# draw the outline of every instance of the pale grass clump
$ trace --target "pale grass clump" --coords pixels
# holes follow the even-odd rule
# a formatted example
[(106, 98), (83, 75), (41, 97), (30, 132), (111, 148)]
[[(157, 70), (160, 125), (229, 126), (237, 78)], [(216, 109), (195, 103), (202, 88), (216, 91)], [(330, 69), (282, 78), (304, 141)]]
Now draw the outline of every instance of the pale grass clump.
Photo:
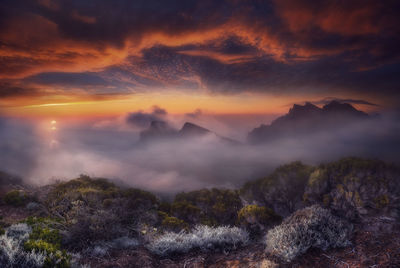
[(169, 232), (163, 234), (156, 238), (147, 245), (147, 248), (154, 253), (161, 256), (166, 256), (173, 253), (185, 253), (193, 249), (198, 249), (202, 251), (218, 250), (219, 249), (224, 251), (237, 248), (238, 246), (247, 244), (249, 239), (247, 231), (237, 227), (220, 226), (215, 228), (203, 225), (198, 225), (190, 232), (183, 231), (179, 233)]
[(100, 241), (96, 243), (94, 247), (88, 250), (87, 253), (92, 256), (98, 257), (102, 257), (107, 255), (108, 254), (110, 250), (115, 250), (128, 249), (135, 248), (139, 245), (139, 241), (136, 239), (131, 237), (125, 236), (110, 240), (112, 241)]
[(23, 246), (24, 242), (29, 238), (29, 234), (33, 231), (27, 224), (23, 223), (19, 223), (11, 226), (7, 229), (5, 234), (0, 236), (0, 267), (8, 268), (9, 267), (19, 267), (23, 268), (40, 267), (43, 265), (46, 257), (45, 255), (35, 251), (29, 252), (24, 251)]
[(315, 205), (297, 211), (284, 220), (282, 224), (272, 229), (267, 233), (266, 240), (266, 247), (267, 251), (278, 256), (287, 261), (291, 261), (296, 257), (304, 253), (311, 247), (319, 248), (325, 250), (329, 248), (344, 247), (350, 244), (349, 239), (352, 231), (352, 227), (330, 213), (330, 211), (317, 205)]

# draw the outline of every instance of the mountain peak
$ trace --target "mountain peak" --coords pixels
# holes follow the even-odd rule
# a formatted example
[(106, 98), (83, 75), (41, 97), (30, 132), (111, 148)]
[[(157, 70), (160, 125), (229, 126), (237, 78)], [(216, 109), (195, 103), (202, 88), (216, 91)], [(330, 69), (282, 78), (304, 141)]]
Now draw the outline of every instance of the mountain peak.
[(323, 106), (322, 110), (325, 112), (336, 113), (345, 113), (350, 115), (367, 116), (367, 114), (366, 113), (356, 109), (351, 104), (347, 103), (342, 103), (338, 101), (334, 100), (329, 103)]
[(152, 129), (164, 129), (169, 127), (167, 123), (164, 121), (158, 120), (154, 120), (153, 122), (152, 120), (149, 128)]
[(148, 129), (145, 130), (140, 133), (140, 138), (142, 141), (146, 141), (155, 138), (165, 138), (174, 136), (176, 134), (176, 130), (170, 127), (168, 123), (164, 121), (159, 120), (155, 120), (153, 121), (152, 121)]
[(248, 140), (253, 143), (269, 141), (276, 139), (280, 139), (284, 137), (297, 138), (302, 136), (306, 137), (317, 132), (326, 132), (332, 129), (334, 130), (360, 120), (368, 118), (368, 114), (358, 110), (348, 103), (343, 103), (334, 100), (320, 108), (310, 102), (306, 102), (304, 105), (294, 104), (287, 114), (276, 119), (269, 125), (262, 125), (252, 130), (248, 136)]
[(211, 131), (207, 129), (197, 125), (190, 122), (186, 122), (183, 126), (179, 132), (182, 136), (200, 136), (205, 135), (211, 133)]
[(294, 104), (292, 108), (289, 111), (288, 115), (292, 117), (303, 116), (307, 116), (310, 114), (317, 113), (321, 112), (321, 108), (320, 108), (313, 104), (309, 102), (306, 102), (305, 105)]

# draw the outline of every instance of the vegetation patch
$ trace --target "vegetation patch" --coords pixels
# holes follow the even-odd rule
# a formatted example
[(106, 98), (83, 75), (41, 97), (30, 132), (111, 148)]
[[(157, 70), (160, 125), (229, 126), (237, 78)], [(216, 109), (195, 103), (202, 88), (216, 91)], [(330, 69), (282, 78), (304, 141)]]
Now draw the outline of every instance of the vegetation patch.
[(311, 247), (318, 248), (325, 250), (329, 248), (344, 247), (350, 245), (350, 238), (352, 231), (351, 225), (344, 222), (331, 214), (328, 210), (316, 205), (297, 211), (284, 220), (282, 224), (268, 231), (266, 238), (267, 251), (276, 255), (289, 262), (298, 256), (304, 253)]
[(62, 238), (60, 234), (59, 230), (54, 228), (59, 222), (50, 218), (44, 218), (30, 217), (25, 220), (26, 224), (31, 227), (31, 231), (28, 239), (23, 245), (24, 250), (28, 252), (39, 252), (45, 256), (44, 261), (43, 267), (60, 267), (58, 268), (70, 267), (71, 256), (64, 250), (61, 249), (61, 242)]
[(209, 225), (233, 225), (236, 223), (237, 213), (242, 206), (238, 191), (223, 189), (201, 189), (203, 190), (177, 194), (174, 201), (171, 206), (171, 214), (176, 217), (183, 219), (192, 224), (196, 224), (203, 223)]
[(266, 225), (271, 224), (271, 223), (281, 219), (281, 217), (275, 213), (272, 209), (262, 206), (254, 205), (250, 205), (243, 207), (238, 213), (238, 219), (241, 224), (246, 224), (244, 225), (253, 224), (259, 224)]
[(0, 267), (11, 267), (32, 268), (36, 268), (43, 267), (45, 260), (46, 256), (40, 252), (33, 251), (29, 252), (24, 250), (23, 245), (27, 240), (32, 230), (26, 223), (21, 223), (15, 224), (7, 228), (5, 233), (0, 236)]
[(162, 220), (161, 227), (166, 230), (173, 231), (188, 230), (188, 224), (184, 221), (175, 217), (171, 216), (165, 215)]
[(295, 211), (295, 210), (303, 206), (303, 199), (307, 199), (307, 196), (304, 196), (304, 191), (310, 176), (314, 169), (313, 167), (304, 164), (298, 161), (278, 167), (273, 173), (266, 177), (245, 184), (240, 191), (241, 196), (250, 203), (257, 202), (273, 209), (279, 215), (285, 216)]
[(377, 197), (374, 200), (374, 201), (376, 208), (380, 209), (384, 208), (388, 206), (390, 201), (387, 195), (381, 195)]
[(21, 206), (25, 205), (28, 202), (29, 198), (25, 191), (19, 190), (13, 190), (6, 193), (6, 194), (3, 199), (6, 204), (14, 206)]
[(199, 225), (194, 228), (191, 232), (187, 232), (183, 231), (178, 233), (170, 232), (165, 233), (157, 237), (146, 246), (153, 253), (162, 256), (167, 256), (176, 253), (186, 253), (193, 249), (198, 249), (202, 251), (209, 251), (220, 250), (225, 251), (236, 248), (239, 246), (247, 244), (249, 240), (249, 236), (246, 231), (237, 227), (230, 227), (222, 226), (214, 228), (209, 226)]

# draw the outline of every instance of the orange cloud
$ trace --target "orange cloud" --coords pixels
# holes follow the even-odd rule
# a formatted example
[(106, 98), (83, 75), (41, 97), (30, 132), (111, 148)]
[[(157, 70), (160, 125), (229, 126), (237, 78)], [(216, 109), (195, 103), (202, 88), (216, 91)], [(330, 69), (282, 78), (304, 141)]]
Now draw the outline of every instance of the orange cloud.
[(380, 28), (374, 20), (376, 16), (377, 9), (376, 5), (364, 5), (360, 4), (353, 7), (347, 7), (346, 4), (342, 5), (336, 4), (338, 5), (324, 3), (321, 8), (315, 8), (319, 5), (306, 5), (303, 1), (283, 0), (276, 0), (275, 2), (278, 12), (288, 25), (291, 31), (298, 33), (300, 32), (309, 30), (313, 27), (318, 27), (327, 32), (332, 33), (336, 33), (344, 35), (355, 35), (374, 34), (379, 32)]

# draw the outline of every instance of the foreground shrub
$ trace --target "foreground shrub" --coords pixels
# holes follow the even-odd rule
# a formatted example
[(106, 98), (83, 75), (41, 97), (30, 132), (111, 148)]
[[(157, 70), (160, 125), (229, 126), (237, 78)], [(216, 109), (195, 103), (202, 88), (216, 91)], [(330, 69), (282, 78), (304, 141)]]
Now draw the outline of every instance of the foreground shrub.
[(262, 206), (260, 206), (253, 204), (255, 205), (248, 205), (239, 210), (238, 215), (238, 223), (246, 228), (250, 233), (251, 238), (259, 237), (259, 236), (266, 228), (271, 226), (277, 223), (281, 220), (281, 217), (275, 213), (272, 209)]
[(116, 237), (127, 236), (132, 235), (132, 230), (136, 233), (137, 226), (143, 223), (153, 224), (158, 221), (157, 212), (157, 198), (151, 193), (137, 189), (123, 189), (104, 179), (98, 178), (93, 178), (83, 175), (78, 178), (70, 181), (56, 184), (47, 197), (46, 203), (50, 213), (58, 216), (66, 227), (66, 231), (63, 234), (63, 246), (72, 251), (81, 250), (94, 246), (99, 241), (109, 241)]
[(21, 206), (25, 205), (26, 202), (27, 204), (28, 198), (27, 194), (23, 191), (19, 190), (13, 190), (6, 193), (6, 195), (4, 197), (4, 202), (9, 205), (16, 206)]
[(305, 165), (300, 162), (293, 162), (279, 167), (274, 172), (266, 177), (245, 184), (240, 191), (240, 196), (249, 203), (256, 203), (261, 204), (274, 210), (278, 214), (285, 217), (296, 211), (298, 209), (303, 207), (303, 196), (305, 188), (311, 172), (313, 171), (313, 167)]
[(161, 256), (166, 256), (173, 253), (185, 253), (193, 249), (199, 249), (203, 251), (216, 250), (222, 250), (224, 251), (237, 248), (238, 246), (247, 244), (249, 237), (248, 232), (237, 227), (231, 227), (223, 226), (214, 228), (202, 225), (198, 225), (190, 232), (182, 232), (178, 233), (168, 232), (154, 239), (147, 247), (151, 252)]
[(177, 231), (182, 230), (184, 229), (185, 231), (188, 227), (188, 224), (184, 221), (175, 217), (169, 216), (165, 216), (162, 221), (161, 226), (163, 228), (167, 230)]
[(135, 248), (139, 245), (139, 241), (136, 239), (131, 237), (125, 236), (123, 236), (110, 241), (101, 241), (97, 243), (96, 244), (93, 248), (88, 248), (90, 249), (86, 250), (86, 254), (96, 257), (103, 257), (108, 254), (110, 250), (115, 250), (130, 249)]
[(317, 205), (316, 205), (297, 211), (284, 220), (282, 224), (272, 229), (267, 233), (266, 240), (267, 251), (276, 255), (287, 261), (290, 261), (299, 255), (304, 253), (311, 247), (319, 248), (325, 250), (330, 247), (334, 248), (348, 246), (350, 243), (349, 239), (352, 230), (351, 226), (347, 224), (331, 214), (329, 210), (324, 209)]
[(58, 229), (54, 228), (59, 224), (56, 220), (49, 218), (45, 218), (29, 217), (24, 221), (32, 230), (29, 235), (29, 239), (24, 242), (23, 245), (24, 250), (28, 252), (39, 252), (45, 256), (44, 263), (44, 267), (70, 267), (70, 263), (71, 257), (66, 251), (61, 249), (61, 242), (62, 238)]
[(205, 189), (184, 193), (180, 193), (176, 195), (174, 201), (171, 205), (171, 211), (164, 211), (169, 214), (183, 220), (192, 225), (202, 224), (203, 225), (235, 225), (237, 214), (242, 205), (238, 192), (234, 190), (224, 189), (214, 189)]
[(29, 252), (24, 251), (23, 246), (24, 242), (28, 239), (30, 234), (32, 230), (28, 225), (24, 223), (19, 223), (21, 224), (16, 224), (9, 227), (4, 234), (0, 236), (0, 267), (10, 268), (15, 267), (27, 268), (42, 267), (44, 263), (46, 256), (42, 254), (35, 251)]
[(273, 211), (273, 210), (266, 207), (255, 205), (250, 205), (243, 207), (238, 213), (238, 218), (239, 222), (246, 224), (256, 224), (256, 223), (264, 225), (268, 224), (268, 222), (275, 221), (280, 219), (282, 218)]

